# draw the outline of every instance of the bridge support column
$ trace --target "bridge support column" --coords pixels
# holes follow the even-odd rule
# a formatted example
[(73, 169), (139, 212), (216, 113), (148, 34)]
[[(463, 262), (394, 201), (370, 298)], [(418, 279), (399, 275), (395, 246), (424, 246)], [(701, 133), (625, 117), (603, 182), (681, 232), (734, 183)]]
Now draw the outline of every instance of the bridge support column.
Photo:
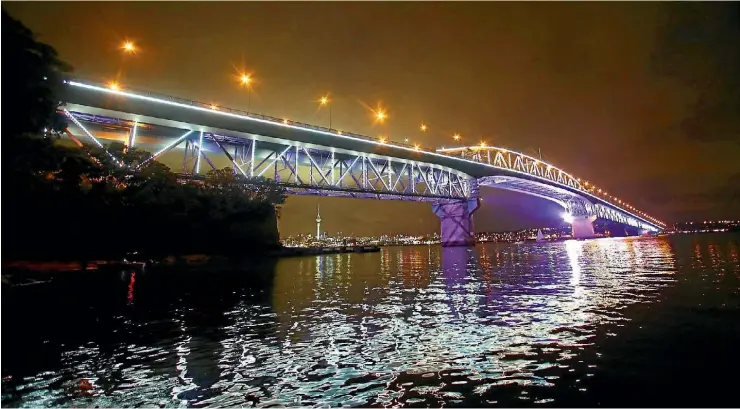
[(443, 247), (460, 246), (470, 246), (475, 244), (472, 215), (479, 206), (479, 199), (476, 198), (465, 201), (433, 204), (433, 211), (441, 219), (441, 243)]
[(597, 216), (572, 216), (571, 226), (572, 228), (572, 237), (578, 239), (582, 239), (594, 237), (595, 233), (593, 223)]

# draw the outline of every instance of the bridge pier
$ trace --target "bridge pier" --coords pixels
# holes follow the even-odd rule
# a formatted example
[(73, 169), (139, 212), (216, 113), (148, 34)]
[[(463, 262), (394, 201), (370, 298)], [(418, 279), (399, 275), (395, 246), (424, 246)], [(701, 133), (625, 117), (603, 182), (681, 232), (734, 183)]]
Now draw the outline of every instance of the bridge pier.
[(475, 239), (473, 233), (473, 229), (472, 214), (476, 211), (479, 206), (479, 199), (475, 198), (464, 201), (445, 203), (438, 203), (433, 205), (433, 211), (441, 219), (441, 244), (444, 247), (461, 246), (471, 246), (475, 244)]
[(571, 216), (572, 237), (576, 239), (581, 239), (590, 238), (595, 236), (593, 221), (596, 220), (596, 216)]

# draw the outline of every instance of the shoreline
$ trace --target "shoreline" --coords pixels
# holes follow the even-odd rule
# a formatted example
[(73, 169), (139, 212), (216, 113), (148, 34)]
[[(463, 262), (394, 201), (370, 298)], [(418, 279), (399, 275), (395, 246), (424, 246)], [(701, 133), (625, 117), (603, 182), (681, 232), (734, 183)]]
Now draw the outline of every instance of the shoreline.
[(259, 255), (238, 256), (197, 254), (165, 257), (157, 260), (137, 261), (103, 259), (82, 261), (28, 260), (15, 260), (2, 263), (3, 276), (20, 273), (52, 273), (75, 272), (104, 270), (109, 268), (116, 269), (124, 268), (133, 269), (141, 269), (149, 265), (173, 266), (180, 265), (192, 265), (205, 264), (215, 260), (252, 258), (261, 259), (273, 259), (308, 256), (351, 253), (368, 253), (381, 251), (379, 246), (345, 246), (341, 247), (317, 247), (313, 248), (291, 247), (286, 247)]

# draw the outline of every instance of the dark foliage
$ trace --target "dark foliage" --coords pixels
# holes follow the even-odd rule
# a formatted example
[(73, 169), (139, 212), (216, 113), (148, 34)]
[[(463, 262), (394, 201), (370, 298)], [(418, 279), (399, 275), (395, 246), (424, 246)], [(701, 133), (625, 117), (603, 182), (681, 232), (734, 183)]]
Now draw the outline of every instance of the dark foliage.
[(2, 115), (5, 120), (3, 126), (4, 136), (19, 136), (24, 134), (40, 132), (45, 128), (61, 131), (66, 127), (65, 119), (55, 112), (59, 104), (63, 76), (70, 71), (71, 67), (60, 60), (55, 49), (46, 44), (36, 41), (34, 34), (20, 22), (11, 17), (2, 9), (2, 57), (4, 61), (2, 73), (3, 86), (2, 93)]
[(66, 147), (57, 139), (66, 126), (56, 112), (60, 99), (61, 76), (68, 66), (57, 58), (54, 48), (36, 41), (30, 31), (3, 11), (3, 58), (21, 67), (12, 71), (24, 71), (12, 81), (4, 80), (3, 99), (6, 103), (6, 90), (14, 93), (13, 104), (3, 103), (3, 186), (4, 200), (3, 259), (63, 259), (120, 257), (134, 251), (150, 257), (195, 253), (241, 255), (279, 246), (273, 205), (284, 202), (284, 191), (279, 185), (261, 178), (250, 180), (237, 175), (229, 168), (210, 172), (202, 180), (179, 180), (169, 168), (153, 160), (140, 167), (152, 154), (113, 142), (107, 148), (123, 165), (97, 146)]

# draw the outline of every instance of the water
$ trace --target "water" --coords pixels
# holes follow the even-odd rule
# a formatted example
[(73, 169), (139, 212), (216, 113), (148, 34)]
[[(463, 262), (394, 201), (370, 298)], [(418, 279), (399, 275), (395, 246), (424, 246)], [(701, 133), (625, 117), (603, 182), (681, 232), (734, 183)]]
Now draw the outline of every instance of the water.
[(489, 244), (470, 249), (419, 246), (382, 249), (381, 253), (336, 255), (280, 260), (229, 271), (187, 271), (184, 267), (161, 271), (58, 275), (52, 283), (2, 289), (2, 406), (322, 406), (738, 406), (737, 368), (740, 361), (740, 271), (738, 235), (723, 234), (658, 238), (606, 239), (584, 242), (536, 243), (519, 245)]

